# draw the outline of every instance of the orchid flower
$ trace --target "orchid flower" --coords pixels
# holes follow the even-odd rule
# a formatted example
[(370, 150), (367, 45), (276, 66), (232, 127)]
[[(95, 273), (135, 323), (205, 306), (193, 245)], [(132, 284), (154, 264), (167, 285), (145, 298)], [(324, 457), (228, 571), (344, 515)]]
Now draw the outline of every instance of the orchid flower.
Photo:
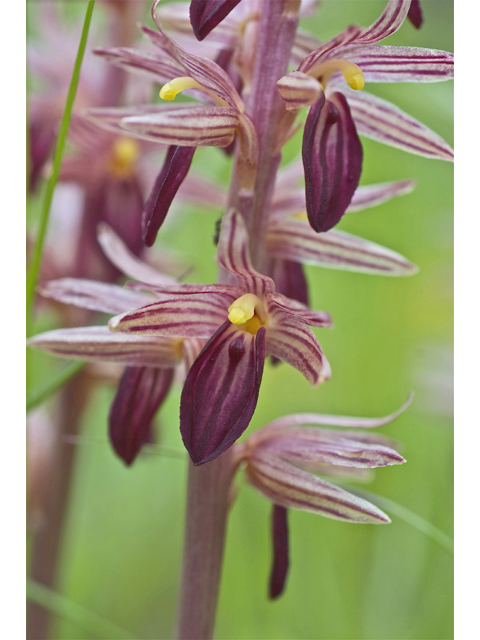
[(362, 149), (358, 133), (385, 143), (422, 156), (451, 160), (453, 156), (450, 146), (436, 134), (410, 116), (384, 100), (361, 91), (367, 82), (432, 82), (450, 79), (453, 74), (453, 55), (443, 51), (405, 47), (382, 46), (375, 44), (396, 32), (404, 22), (410, 7), (410, 0), (389, 0), (385, 10), (375, 23), (366, 28), (352, 26), (322, 45), (305, 58), (296, 70), (281, 78), (277, 83), (287, 110), (295, 112), (302, 107), (311, 106), (305, 125), (303, 144), (303, 160), (305, 172), (307, 211), (311, 226), (317, 232), (329, 230), (339, 222), (351, 201), (359, 181), (362, 167)]
[[(397, 443), (384, 436), (361, 432), (362, 429), (374, 428), (388, 424), (398, 417), (410, 405), (411, 395), (406, 403), (392, 414), (381, 418), (359, 418), (343, 416), (312, 414), (299, 414), (282, 417), (250, 435), (245, 442), (235, 445), (235, 465), (243, 467), (247, 481), (261, 494), (273, 503), (272, 524), (273, 562), (269, 588), (270, 598), (276, 598), (283, 592), (288, 571), (289, 563), (287, 509), (291, 508), (312, 512), (326, 517), (353, 523), (386, 524), (390, 522), (389, 517), (377, 507), (365, 500), (320, 478), (317, 474), (347, 478), (358, 476), (365, 470), (404, 463), (405, 459), (395, 450)], [(341, 431), (323, 428), (324, 425), (357, 429)]]
[[(84, 327), (53, 330), (36, 336), (29, 341), (30, 346), (61, 357), (89, 362), (111, 362), (127, 365), (122, 375), (110, 410), (109, 421), (109, 432), (111, 443), (117, 453), (128, 466), (133, 463), (143, 445), (149, 441), (152, 421), (167, 395), (173, 381), (174, 369), (182, 365), (187, 371), (203, 346), (203, 341), (193, 338), (135, 336), (119, 333), (114, 335), (104, 326)], [(64, 278), (41, 285), (40, 291), (42, 295), (63, 303), (106, 313), (118, 313), (153, 301), (159, 297), (154, 293), (147, 293), (126, 289), (117, 285), (76, 278)], [(107, 224), (100, 224), (99, 229), (99, 240), (106, 255), (119, 271), (130, 277), (144, 280), (158, 286), (173, 285), (176, 281), (169, 276), (164, 275), (136, 257)]]
[(277, 293), (272, 279), (257, 272), (252, 266), (248, 249), (248, 237), (242, 217), (233, 210), (224, 216), (217, 257), (220, 267), (225, 270), (231, 283), (206, 285), (187, 285), (156, 287), (142, 286), (158, 293), (171, 294), (167, 298), (113, 318), (108, 325), (112, 330), (145, 336), (190, 337), (208, 339), (207, 343), (189, 371), (182, 393), (180, 416), (180, 427), (184, 443), (195, 464), (201, 464), (215, 458), (232, 445), (248, 426), (256, 406), (263, 370), (265, 354), (273, 355), (299, 370), (311, 384), (319, 384), (330, 377), (330, 368), (314, 334), (307, 325), (322, 327), (332, 326), (327, 313), (312, 311), (306, 306)]

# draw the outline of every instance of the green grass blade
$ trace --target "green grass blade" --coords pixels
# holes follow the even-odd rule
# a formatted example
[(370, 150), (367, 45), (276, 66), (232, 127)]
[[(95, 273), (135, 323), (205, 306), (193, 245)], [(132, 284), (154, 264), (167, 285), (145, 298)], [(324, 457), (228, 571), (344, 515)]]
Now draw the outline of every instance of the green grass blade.
[(54, 377), (48, 383), (38, 390), (35, 390), (27, 396), (26, 407), (27, 413), (43, 402), (47, 398), (67, 382), (81, 370), (85, 366), (85, 362), (73, 362), (67, 366)]
[(454, 543), (453, 539), (427, 520), (403, 506), (385, 497), (355, 488), (349, 487), (350, 491), (368, 500), (397, 517), (403, 520), (420, 531), (439, 545), (450, 554), (453, 555), (454, 551)]
[(75, 625), (85, 633), (87, 638), (99, 638), (109, 640), (133, 640), (134, 636), (130, 633), (107, 620), (72, 601), (60, 594), (34, 581), (27, 579), (27, 599), (28, 599), (44, 607), (56, 615), (66, 620)]
[(48, 182), (42, 207), (38, 232), (35, 246), (27, 277), (27, 330), (31, 323), (31, 313), (35, 290), (41, 263), (48, 222), (49, 214), (54, 191), (59, 175), (63, 153), (67, 136), (83, 58), (94, 6), (96, 0), (89, 0), (86, 12), (81, 36), (66, 102), (61, 122), (53, 160), (52, 172)]

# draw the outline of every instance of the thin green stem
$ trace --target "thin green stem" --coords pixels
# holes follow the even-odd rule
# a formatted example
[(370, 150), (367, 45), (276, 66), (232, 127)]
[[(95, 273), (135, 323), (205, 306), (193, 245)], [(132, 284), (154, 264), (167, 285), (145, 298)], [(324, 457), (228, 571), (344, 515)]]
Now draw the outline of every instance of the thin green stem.
[(28, 412), (43, 402), (47, 398), (62, 387), (67, 382), (73, 377), (85, 366), (85, 362), (72, 362), (61, 371), (44, 386), (28, 395), (26, 402), (26, 410)]
[(400, 518), (421, 532), (434, 541), (453, 556), (454, 550), (454, 540), (427, 520), (403, 506), (385, 497), (355, 488), (349, 487), (350, 490), (358, 495), (367, 499), (399, 518)]
[(89, 0), (86, 12), (77, 54), (63, 114), (54, 155), (52, 171), (47, 186), (42, 208), (37, 239), (27, 277), (27, 332), (31, 324), (31, 313), (35, 290), (41, 263), (49, 216), (54, 190), (57, 183), (70, 122), (72, 110), (77, 88), (91, 20), (95, 0)]
[(121, 628), (109, 621), (58, 593), (32, 580), (27, 579), (27, 598), (47, 609), (59, 617), (64, 619), (75, 625), (80, 629), (90, 638), (100, 638), (109, 640), (118, 639), (132, 640), (134, 637), (131, 633)]

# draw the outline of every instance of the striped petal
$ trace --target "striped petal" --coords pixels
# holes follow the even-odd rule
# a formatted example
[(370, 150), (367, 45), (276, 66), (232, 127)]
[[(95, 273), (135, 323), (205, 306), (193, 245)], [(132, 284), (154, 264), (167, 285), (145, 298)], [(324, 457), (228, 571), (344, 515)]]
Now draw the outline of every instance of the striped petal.
[(191, 23), (194, 33), (198, 40), (203, 40), (232, 10), (241, 0), (191, 0), (190, 7), (190, 17)]
[(38, 290), (42, 296), (54, 299), (65, 304), (72, 304), (78, 307), (108, 313), (120, 313), (149, 303), (154, 301), (154, 296), (142, 292), (129, 290), (116, 285), (90, 280), (71, 278), (62, 279), (48, 282), (41, 285)]
[(239, 330), (227, 320), (208, 342), (189, 371), (182, 393), (180, 412), (180, 427), (183, 441), (194, 463), (199, 464), (213, 460), (231, 446), (247, 428), (255, 409), (262, 377), (265, 354), (265, 327), (260, 328), (256, 335)]
[(333, 327), (330, 314), (322, 311), (311, 310), (307, 305), (299, 301), (287, 297), (279, 293), (274, 293), (267, 296), (269, 313), (275, 316), (276, 310), (280, 309), (294, 316), (298, 320), (311, 326), (322, 327)]
[(353, 118), (359, 134), (366, 136), (380, 142), (414, 154), (431, 158), (453, 161), (453, 150), (440, 136), (411, 116), (407, 114), (391, 103), (376, 96), (363, 92), (345, 91)]
[(351, 213), (382, 204), (393, 198), (411, 193), (415, 187), (416, 184), (414, 180), (406, 180), (404, 181), (389, 182), (372, 185), (359, 186), (353, 195), (352, 200), (346, 212)]
[(292, 217), (277, 217), (271, 219), (268, 232), (268, 239), (267, 250), (269, 255), (286, 260), (330, 268), (378, 275), (397, 276), (403, 276), (412, 275), (417, 272), (417, 267), (399, 254), (372, 242), (344, 232), (333, 230), (319, 234), (312, 230), (307, 221)]
[(335, 92), (322, 106), (322, 100), (311, 107), (305, 126), (302, 151), (306, 185), (306, 207), (310, 224), (316, 232), (328, 231), (340, 221), (352, 199), (360, 178), (363, 154), (361, 144), (346, 100), (342, 93)]
[[(176, 281), (173, 277), (163, 274), (138, 258), (131, 252), (119, 236), (106, 223), (100, 223), (97, 227), (97, 237), (104, 253), (117, 268), (128, 277), (153, 285), (163, 286), (176, 285)], [(130, 309), (135, 308), (130, 305)]]
[(174, 296), (112, 318), (108, 324), (112, 331), (155, 336), (168, 336), (209, 338), (227, 318), (229, 305), (231, 304), (232, 298), (223, 294), (210, 293), (179, 296)]
[(169, 57), (153, 52), (122, 47), (117, 48), (101, 48), (94, 50), (95, 54), (111, 64), (126, 70), (131, 71), (145, 75), (157, 83), (165, 83), (176, 77), (182, 76), (185, 73), (183, 67)]
[(152, 246), (156, 238), (157, 233), (164, 221), (173, 200), (188, 173), (196, 147), (171, 146), (168, 150), (163, 166), (157, 178), (143, 210), (142, 223), (144, 239), (146, 246)]
[[(404, 463), (405, 459), (393, 449), (377, 443), (363, 443), (334, 432), (315, 434), (324, 430), (305, 427), (298, 427), (294, 429), (284, 429), (282, 433), (275, 436), (270, 431), (270, 438), (262, 445), (270, 452), (283, 459), (287, 459), (294, 464), (303, 463), (329, 464), (343, 466), (363, 468), (375, 468)], [(317, 472), (321, 473), (320, 467)]]
[(154, 338), (146, 336), (134, 336), (123, 334), (115, 334), (109, 331), (107, 327), (99, 326), (55, 330), (35, 336), (28, 341), (29, 346), (62, 357), (87, 361), (106, 361), (140, 366), (161, 367), (173, 367), (181, 361), (181, 340), (169, 338)]
[(124, 107), (98, 107), (86, 109), (84, 113), (89, 120), (101, 128), (119, 135), (125, 136), (125, 130), (121, 125), (123, 119), (130, 117), (150, 115), (158, 113), (161, 114), (166, 111), (180, 110), (191, 107), (189, 104), (181, 103), (176, 104), (147, 104)]
[(250, 456), (246, 471), (247, 480), (261, 493), (271, 501), (286, 508), (293, 508), (313, 512), (334, 519), (359, 523), (382, 524), (390, 522), (389, 518), (379, 509), (370, 503), (331, 484), (314, 475), (300, 469), (290, 463), (263, 449), (257, 449)]
[(188, 106), (181, 109), (177, 108), (147, 115), (124, 118), (121, 122), (122, 128), (137, 135), (141, 138), (170, 145), (185, 146), (214, 146), (227, 147), (232, 141), (239, 123), (239, 113), (237, 109), (229, 107), (207, 106)]
[(317, 339), (312, 331), (306, 324), (278, 306), (272, 303), (269, 307), (269, 324), (266, 343), (266, 350), (268, 354), (286, 362), (301, 372), (312, 385), (320, 384), (329, 378), (331, 374), (330, 366), (320, 347)]
[(217, 255), (218, 264), (231, 273), (240, 285), (245, 287), (248, 291), (261, 297), (267, 291), (273, 291), (275, 287), (271, 278), (264, 276), (255, 270), (251, 262), (248, 245), (248, 233), (242, 216), (236, 210), (230, 210), (223, 218), (222, 226)]
[(109, 434), (111, 443), (116, 453), (128, 466), (132, 464), (143, 446), (150, 441), (151, 425), (153, 419), (168, 393), (173, 379), (174, 368), (168, 368), (134, 367), (130, 366), (125, 369), (118, 386), (117, 392), (110, 409), (109, 418)]
[(311, 105), (320, 100), (323, 94), (323, 90), (318, 80), (299, 71), (293, 71), (288, 74), (277, 81), (277, 86), (284, 103), (285, 108), (290, 111), (294, 111)]
[(284, 589), (289, 567), (289, 553), (288, 532), (287, 509), (274, 503), (273, 507), (271, 524), (272, 532), (272, 536), (273, 558), (269, 584), (269, 595), (271, 599), (276, 599), (281, 595)]
[(454, 74), (454, 54), (440, 50), (409, 47), (400, 47), (375, 45), (359, 48), (355, 47), (342, 49), (341, 55), (358, 65), (362, 70), (366, 83), (373, 82), (437, 82), (452, 79)]

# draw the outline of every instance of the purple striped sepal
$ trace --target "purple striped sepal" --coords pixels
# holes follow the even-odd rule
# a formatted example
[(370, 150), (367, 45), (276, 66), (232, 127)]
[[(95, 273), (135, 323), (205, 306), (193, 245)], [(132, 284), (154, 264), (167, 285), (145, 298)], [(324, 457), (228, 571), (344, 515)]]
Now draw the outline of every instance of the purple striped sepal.
[(121, 378), (115, 398), (110, 408), (109, 421), (109, 434), (111, 443), (118, 456), (124, 461), (127, 466), (131, 465), (144, 445), (149, 443), (153, 418), (165, 399), (172, 383), (174, 370), (170, 368), (163, 368), (139, 367), (127, 366)]
[(308, 217), (311, 227), (317, 232), (327, 231), (335, 226), (343, 216), (348, 207), (357, 188), (361, 174), (363, 151), (347, 101), (342, 93), (336, 92), (327, 99), (320, 100), (311, 107), (305, 126), (302, 151), (305, 174), (306, 204)]
[(320, 83), (313, 77), (298, 71), (293, 71), (288, 74), (277, 81), (277, 86), (284, 103), (285, 108), (290, 111), (294, 111), (303, 107), (307, 107), (319, 101), (323, 95), (323, 91)]
[(190, 7), (190, 20), (194, 33), (198, 40), (203, 40), (232, 10), (241, 0), (191, 0)]

